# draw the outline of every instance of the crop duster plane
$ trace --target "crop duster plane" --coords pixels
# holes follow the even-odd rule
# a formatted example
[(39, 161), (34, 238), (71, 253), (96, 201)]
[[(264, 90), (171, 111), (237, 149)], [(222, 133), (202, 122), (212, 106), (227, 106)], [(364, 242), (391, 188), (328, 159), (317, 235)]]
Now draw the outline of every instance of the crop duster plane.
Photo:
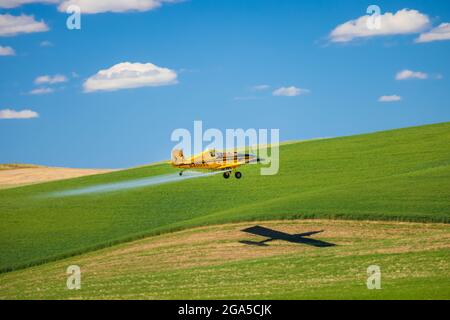
[(182, 175), (184, 170), (189, 169), (200, 169), (214, 171), (223, 171), (223, 177), (226, 179), (230, 178), (232, 170), (234, 174), (237, 179), (242, 178), (242, 173), (236, 170), (238, 168), (243, 165), (262, 161), (256, 155), (233, 152), (217, 152), (214, 150), (209, 150), (185, 159), (182, 150), (173, 150), (172, 155), (172, 161), (171, 163), (173, 167), (181, 169), (180, 176)]

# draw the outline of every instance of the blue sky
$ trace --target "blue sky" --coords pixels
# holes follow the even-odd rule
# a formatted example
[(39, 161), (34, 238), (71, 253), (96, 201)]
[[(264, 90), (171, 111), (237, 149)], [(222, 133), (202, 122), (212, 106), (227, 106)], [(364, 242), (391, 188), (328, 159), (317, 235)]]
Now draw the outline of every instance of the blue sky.
[[(115, 168), (133, 166), (169, 158), (174, 142), (170, 141), (171, 132), (178, 128), (193, 129), (193, 120), (202, 120), (205, 128), (280, 128), (281, 141), (347, 135), (450, 120), (450, 25), (450, 1), (351, 1), (243, 0), (239, 1), (193, 0), (170, 3), (149, 0), (146, 8), (122, 8), (122, 0), (101, 0), (106, 8), (121, 8), (118, 12), (96, 12), (81, 0), (46, 0), (51, 2), (28, 0), (0, 0), (0, 163), (33, 163), (53, 166)], [(132, 88), (123, 88), (124, 82), (107, 82), (114, 90), (102, 90), (103, 82), (93, 81), (91, 90), (86, 90), (87, 79), (98, 79), (97, 73), (125, 62), (140, 68), (151, 62), (160, 74), (161, 79), (138, 79), (140, 84)], [(369, 4), (377, 4), (385, 16), (379, 33), (361, 34), (357, 24), (349, 29), (344, 41), (330, 35), (338, 26), (365, 15)], [(82, 3), (81, 30), (69, 30), (66, 26), (65, 2)], [(21, 22), (15, 34), (1, 16), (34, 16), (35, 24), (28, 28)], [(396, 74), (406, 70), (403, 79), (396, 79)], [(149, 81), (159, 81), (157, 86), (149, 86)], [(400, 101), (379, 102), (381, 96), (386, 100)], [(416, 42), (421, 35), (426, 41)], [(32, 94), (38, 88), (41, 94)]]

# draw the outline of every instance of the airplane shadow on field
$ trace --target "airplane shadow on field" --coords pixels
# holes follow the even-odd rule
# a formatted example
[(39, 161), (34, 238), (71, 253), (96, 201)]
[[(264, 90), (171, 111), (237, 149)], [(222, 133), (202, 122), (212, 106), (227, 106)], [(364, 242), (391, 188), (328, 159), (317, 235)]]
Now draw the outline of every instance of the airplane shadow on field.
[(325, 230), (307, 232), (299, 234), (290, 234), (260, 226), (255, 226), (240, 230), (251, 234), (269, 238), (261, 241), (251, 241), (243, 240), (238, 242), (249, 245), (264, 246), (268, 246), (266, 243), (275, 240), (281, 240), (293, 243), (302, 244), (308, 245), (316, 247), (328, 247), (335, 246), (335, 244), (327, 242), (320, 240), (309, 238), (312, 235), (323, 232)]

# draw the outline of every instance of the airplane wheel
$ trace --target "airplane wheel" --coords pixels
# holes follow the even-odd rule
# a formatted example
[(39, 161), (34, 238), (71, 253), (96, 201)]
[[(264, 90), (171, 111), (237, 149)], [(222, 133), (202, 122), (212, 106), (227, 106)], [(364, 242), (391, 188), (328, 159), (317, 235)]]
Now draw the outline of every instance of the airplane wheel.
[(226, 172), (224, 172), (223, 175), (224, 178), (227, 179), (230, 177), (230, 172), (228, 171)]
[(242, 173), (240, 172), (235, 172), (235, 175), (236, 179), (240, 179), (242, 177)]
[(182, 176), (183, 174), (183, 172), (180, 172), (179, 175)]

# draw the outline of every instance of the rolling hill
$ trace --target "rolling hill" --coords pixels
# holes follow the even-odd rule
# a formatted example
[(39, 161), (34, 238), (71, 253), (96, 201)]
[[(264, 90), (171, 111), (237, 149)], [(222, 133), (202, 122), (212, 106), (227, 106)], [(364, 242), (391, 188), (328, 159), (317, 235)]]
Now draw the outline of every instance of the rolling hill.
[[(69, 258), (0, 275), (0, 299), (450, 299), (450, 289), (448, 282), (450, 271), (449, 251), (450, 247), (450, 228), (448, 224), (315, 219), (311, 220), (295, 220), (252, 222), (200, 227), (130, 242)], [(259, 223), (274, 230), (292, 233), (324, 229), (323, 233), (314, 237), (336, 244), (332, 247), (320, 248), (282, 241), (273, 241), (267, 246), (246, 245), (244, 241), (258, 241), (262, 238), (246, 234), (240, 230)], [(69, 265), (78, 265), (81, 269), (81, 290), (68, 290), (65, 286), (67, 278), (66, 270)], [(366, 286), (367, 268), (372, 264), (381, 268), (381, 290), (368, 290)]]
[(259, 166), (248, 166), (242, 169), (244, 176), (240, 181), (235, 179), (225, 180), (219, 175), (105, 193), (92, 193), (67, 197), (54, 195), (69, 190), (175, 173), (167, 163), (97, 175), (4, 190), (0, 190), (0, 269), (4, 272), (63, 258), (143, 237), (200, 226), (244, 221), (317, 218), (326, 219), (410, 221), (449, 223), (450, 217), (450, 123), (437, 124), (347, 137), (302, 142), (283, 145), (280, 150), (281, 161), (279, 174), (275, 176), (259, 176)]
[(27, 164), (0, 164), (0, 189), (10, 188), (15, 187), (46, 182), (51, 181), (67, 179), (96, 174), (110, 172), (114, 170), (100, 169), (84, 169), (68, 168), (46, 167)]

